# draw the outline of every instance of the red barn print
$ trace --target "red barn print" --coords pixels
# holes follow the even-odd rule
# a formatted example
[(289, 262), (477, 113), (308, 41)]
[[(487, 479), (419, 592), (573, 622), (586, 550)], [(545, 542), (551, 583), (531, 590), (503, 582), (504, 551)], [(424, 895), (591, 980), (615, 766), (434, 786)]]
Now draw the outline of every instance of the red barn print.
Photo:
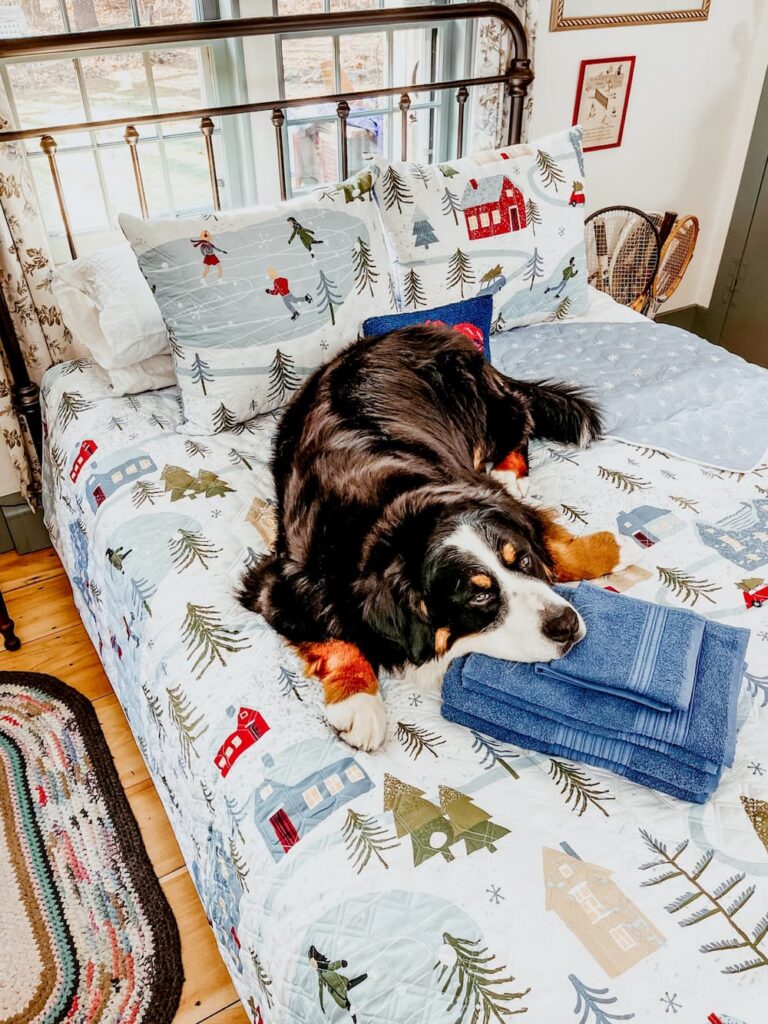
[(464, 214), (469, 240), (480, 239), (521, 230), (527, 227), (524, 195), (507, 176), (497, 175), (480, 179), (470, 179), (463, 194), (460, 207)]
[(237, 727), (227, 738), (221, 746), (214, 761), (222, 776), (226, 777), (238, 758), (258, 740), (270, 728), (259, 712), (249, 708), (241, 707), (237, 719)]

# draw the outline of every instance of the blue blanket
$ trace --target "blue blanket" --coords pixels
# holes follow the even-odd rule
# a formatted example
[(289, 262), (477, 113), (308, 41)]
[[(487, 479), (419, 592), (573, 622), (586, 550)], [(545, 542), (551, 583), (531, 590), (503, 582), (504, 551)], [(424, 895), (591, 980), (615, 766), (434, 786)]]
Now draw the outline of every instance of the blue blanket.
[(590, 390), (603, 410), (606, 434), (635, 444), (660, 448), (682, 457), (726, 469), (748, 472), (761, 462), (768, 447), (768, 371), (680, 329), (651, 322), (625, 324), (567, 324), (538, 325), (499, 333), (491, 338), (491, 363), (504, 373), (522, 379), (559, 379), (581, 384)]
[[(534, 666), (537, 673), (577, 686), (604, 691), (664, 712), (687, 710), (690, 704), (705, 622), (702, 617), (686, 609), (677, 609), (610, 592), (598, 586), (582, 583), (575, 587), (556, 588), (581, 614), (587, 626), (587, 636), (559, 660)], [(530, 674), (530, 666), (520, 665), (517, 669), (526, 674)]]

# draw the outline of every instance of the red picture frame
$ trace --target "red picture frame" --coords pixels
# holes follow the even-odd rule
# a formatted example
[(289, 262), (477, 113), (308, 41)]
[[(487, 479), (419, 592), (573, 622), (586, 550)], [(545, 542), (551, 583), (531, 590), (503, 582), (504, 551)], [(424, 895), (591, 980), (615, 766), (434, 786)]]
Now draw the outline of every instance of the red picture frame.
[[(583, 151), (588, 152), (620, 147), (622, 143), (636, 60), (636, 56), (622, 56), (618, 57), (583, 60), (580, 67), (572, 124), (581, 124), (584, 130)], [(591, 98), (585, 95), (585, 83), (589, 84), (590, 79), (597, 79), (606, 84), (606, 89), (595, 89), (595, 94)], [(604, 106), (604, 116), (592, 127), (588, 121), (600, 116), (600, 106)], [(587, 117), (583, 117), (585, 103), (590, 104)], [(597, 66), (604, 66), (604, 72), (595, 74)]]

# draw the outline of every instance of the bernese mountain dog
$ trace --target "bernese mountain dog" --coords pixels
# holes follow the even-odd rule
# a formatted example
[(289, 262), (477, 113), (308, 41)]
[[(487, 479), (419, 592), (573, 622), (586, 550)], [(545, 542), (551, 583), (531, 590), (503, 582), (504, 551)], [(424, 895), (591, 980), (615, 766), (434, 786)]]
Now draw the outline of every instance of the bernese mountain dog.
[(276, 489), (278, 530), (274, 550), (246, 573), (239, 596), (242, 605), (259, 614), (299, 651), (309, 672), (323, 682), (328, 720), (351, 746), (368, 750), (381, 746), (386, 732), (386, 715), (377, 680), (378, 671), (408, 673), (414, 685), (438, 685), (451, 658), (473, 652), (525, 662), (557, 659), (585, 634), (581, 616), (549, 586), (554, 582), (597, 577), (617, 568), (620, 545), (610, 532), (575, 538), (548, 513), (519, 500), (519, 475), (530, 438), (585, 445), (602, 433), (598, 409), (575, 387), (560, 383), (511, 380), (488, 364), (469, 339), (445, 327), (414, 326), (355, 343), (309, 377), (284, 411), (276, 436), (272, 467)]

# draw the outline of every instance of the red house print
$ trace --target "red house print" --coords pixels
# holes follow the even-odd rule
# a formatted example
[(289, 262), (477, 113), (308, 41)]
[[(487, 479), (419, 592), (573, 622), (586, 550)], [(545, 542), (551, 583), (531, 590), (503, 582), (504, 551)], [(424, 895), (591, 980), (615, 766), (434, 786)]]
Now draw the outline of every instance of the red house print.
[(83, 441), (70, 471), (70, 478), (73, 483), (77, 481), (79, 475), (84, 465), (97, 449), (97, 445), (95, 441), (89, 439)]
[(214, 762), (223, 777), (226, 777), (236, 761), (248, 749), (265, 733), (270, 729), (260, 712), (246, 707), (241, 707), (238, 714), (237, 727), (227, 738), (217, 752)]
[(528, 227), (523, 193), (512, 182), (507, 176), (497, 175), (480, 179), (470, 179), (463, 194), (460, 206), (464, 213), (469, 240), (479, 239), (520, 230)]

